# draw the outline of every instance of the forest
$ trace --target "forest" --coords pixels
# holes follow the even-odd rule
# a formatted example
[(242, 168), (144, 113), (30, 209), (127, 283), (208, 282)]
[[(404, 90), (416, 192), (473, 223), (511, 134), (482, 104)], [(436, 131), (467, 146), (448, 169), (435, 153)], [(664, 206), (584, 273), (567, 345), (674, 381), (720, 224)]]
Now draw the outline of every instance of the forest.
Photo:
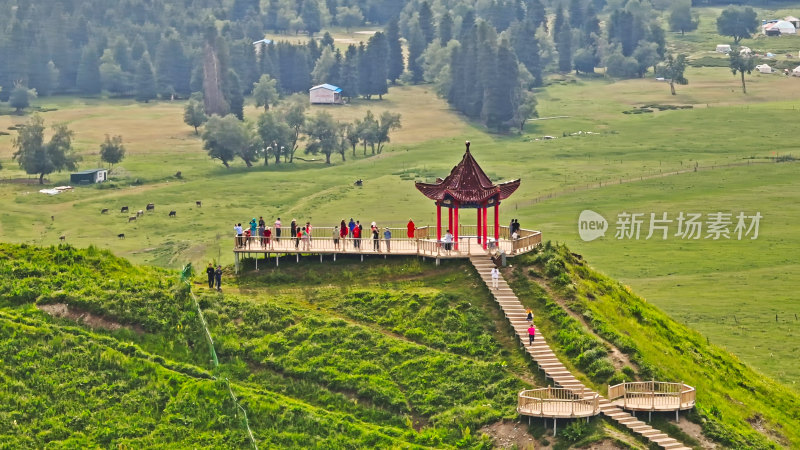
[[(657, 19), (661, 10), (673, 8), (672, 2), (631, 0), (599, 1), (498, 0), (392, 1), (305, 0), (300, 2), (284, 0), (205, 0), (165, 1), (119, 0), (111, 7), (104, 1), (56, 0), (45, 5), (17, 0), (1, 0), (0, 7), (13, 13), (0, 17), (0, 100), (20, 102), (30, 95), (77, 94), (83, 96), (131, 97), (144, 102), (156, 99), (188, 98), (193, 92), (203, 93), (206, 113), (242, 117), (243, 103), (263, 74), (274, 80), (281, 96), (306, 91), (314, 84), (329, 83), (342, 87), (344, 98), (382, 98), (391, 83), (434, 83), (437, 92), (458, 111), (497, 132), (518, 127), (537, 112), (533, 89), (543, 84), (543, 74), (570, 72), (592, 73), (601, 66), (613, 77), (640, 77), (666, 59), (665, 31)], [(338, 45), (325, 29), (367, 27), (377, 32), (366, 43)], [(308, 37), (306, 44), (264, 40), (266, 33)], [(690, 9), (689, 1), (674, 4)], [(601, 30), (600, 14), (607, 25)]]

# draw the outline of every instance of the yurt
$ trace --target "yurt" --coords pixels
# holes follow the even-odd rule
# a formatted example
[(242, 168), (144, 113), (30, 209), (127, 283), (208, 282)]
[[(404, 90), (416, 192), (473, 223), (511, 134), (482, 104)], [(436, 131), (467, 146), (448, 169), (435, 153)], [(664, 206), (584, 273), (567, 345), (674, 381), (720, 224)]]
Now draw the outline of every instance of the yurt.
[(770, 74), (773, 73), (773, 68), (767, 64), (761, 64), (756, 66), (755, 67), (755, 68), (758, 72), (766, 74)]

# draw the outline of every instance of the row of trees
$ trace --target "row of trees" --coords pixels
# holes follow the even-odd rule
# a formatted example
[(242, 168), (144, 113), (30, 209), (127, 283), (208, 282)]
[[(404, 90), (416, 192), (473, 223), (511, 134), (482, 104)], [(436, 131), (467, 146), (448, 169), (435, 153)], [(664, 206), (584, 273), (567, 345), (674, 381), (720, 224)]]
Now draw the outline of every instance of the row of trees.
[[(39, 176), (39, 184), (43, 184), (45, 176), (51, 173), (66, 170), (76, 170), (82, 158), (73, 152), (72, 144), (74, 132), (68, 128), (66, 124), (57, 124), (52, 127), (52, 134), (49, 141), (45, 142), (45, 120), (37, 114), (31, 117), (29, 121), (18, 128), (18, 134), (14, 139), (12, 144), (15, 151), (12, 157), (26, 173)], [(113, 136), (106, 135), (105, 140), (100, 146), (100, 152), (101, 160), (112, 165), (121, 162), (125, 155), (125, 148), (121, 136)]]
[(205, 124), (202, 135), (203, 145), (211, 158), (220, 160), (225, 167), (229, 167), (230, 162), (239, 157), (249, 168), (262, 159), (267, 166), (270, 160), (277, 164), (294, 162), (296, 152), (304, 141), (304, 154), (324, 155), (326, 164), (331, 164), (331, 156), (338, 153), (345, 162), (347, 149), (351, 149), (354, 158), (358, 144), (363, 145), (363, 155), (367, 155), (368, 145), (372, 155), (381, 153), (386, 143), (390, 142), (390, 132), (401, 127), (400, 115), (386, 111), (378, 117), (368, 110), (364, 118), (350, 123), (339, 122), (328, 112), (322, 111), (312, 116), (305, 115), (309, 104), (303, 95), (295, 95), (283, 101), (275, 108), (262, 112), (256, 121), (242, 121), (231, 114), (223, 116), (217, 115), (206, 116), (201, 102), (194, 99), (187, 104), (184, 113), (184, 122), (196, 128)]

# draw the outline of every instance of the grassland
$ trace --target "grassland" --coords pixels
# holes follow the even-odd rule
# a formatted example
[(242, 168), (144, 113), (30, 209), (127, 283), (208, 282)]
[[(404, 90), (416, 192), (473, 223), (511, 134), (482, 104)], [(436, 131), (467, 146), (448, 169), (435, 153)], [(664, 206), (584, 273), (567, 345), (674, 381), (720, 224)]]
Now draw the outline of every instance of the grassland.
[[(542, 229), (547, 237), (564, 243), (589, 258), (602, 273), (620, 280), (678, 320), (703, 333), (712, 342), (737, 354), (744, 361), (797, 390), (799, 381), (796, 313), (798, 232), (797, 163), (759, 164), (780, 155), (800, 156), (796, 140), (796, 124), (800, 103), (800, 79), (778, 75), (748, 74), (748, 95), (742, 95), (738, 78), (723, 66), (688, 69), (689, 86), (677, 86), (678, 95), (670, 96), (667, 84), (651, 79), (619, 81), (600, 78), (555, 77), (537, 94), (540, 117), (567, 116), (556, 119), (530, 121), (524, 135), (493, 136), (455, 114), (426, 87), (393, 87), (383, 101), (359, 101), (342, 108), (319, 107), (346, 121), (387, 108), (402, 114), (403, 128), (395, 133), (384, 154), (372, 157), (348, 153), (346, 163), (335, 158), (332, 168), (316, 162), (246, 169), (239, 161), (229, 170), (208, 158), (192, 129), (181, 122), (182, 102), (135, 103), (127, 100), (40, 98), (35, 105), (54, 110), (42, 114), (49, 123), (65, 121), (76, 131), (76, 148), (84, 157), (83, 168), (99, 165), (98, 149), (105, 133), (123, 135), (129, 152), (111, 183), (51, 197), (36, 193), (37, 186), (0, 183), (0, 240), (54, 245), (62, 234), (70, 244), (109, 249), (136, 262), (176, 268), (188, 261), (204, 264), (211, 258), (230, 264), (231, 224), (255, 216), (307, 219), (321, 226), (349, 217), (399, 226), (412, 216), (419, 225), (434, 221), (434, 207), (413, 189), (412, 180), (442, 176), (460, 159), (465, 139), (473, 141), (473, 153), (494, 180), (522, 177), (522, 187), (501, 210), (501, 224), (517, 216), (526, 227)], [(576, 219), (582, 209), (596, 210), (612, 222), (620, 211), (667, 213), (672, 217), (680, 212), (760, 212), (764, 216), (759, 239), (751, 241), (614, 240), (613, 235), (587, 244), (578, 239)], [(713, 33), (714, 9), (702, 10), (701, 30), (682, 36), (670, 34), (670, 44), (697, 57), (710, 56), (716, 43), (728, 42)], [(1, 179), (26, 178), (12, 160), (11, 134), (0, 138)], [(800, 36), (742, 42), (754, 49), (785, 53), (793, 49)], [(131, 224), (118, 210), (123, 204), (139, 210), (154, 201), (157, 211)], [(694, 108), (634, 115), (621, 113), (648, 104), (690, 105)], [(0, 132), (27, 118), (0, 114)], [(51, 174), (50, 185), (68, 184), (68, 174)], [(640, 178), (687, 170), (684, 174), (620, 184)], [(358, 177), (366, 180), (363, 189), (351, 185)], [(719, 166), (749, 162), (749, 166), (723, 168)], [(258, 111), (247, 107), (246, 116), (253, 119)], [(178, 211), (177, 219), (167, 219), (169, 209)], [(534, 140), (547, 134), (558, 139)], [(100, 215), (102, 208), (111, 208), (111, 214)]]
[[(476, 431), (484, 426), (513, 418), (518, 390), (545, 384), (516, 345), (513, 333), (482, 281), (466, 262), (448, 262), (439, 267), (409, 257), (366, 265), (346, 258), (332, 266), (309, 261), (249, 273), (238, 279), (225, 275), (222, 294), (206, 289), (201, 276), (191, 280), (212, 335), (221, 365), (213, 369), (195, 309), (175, 272), (136, 266), (95, 248), (12, 246), (0, 245), (0, 329), (4, 362), (0, 375), (6, 381), (0, 391), (0, 440), (13, 446), (246, 446), (248, 441), (242, 418), (228, 396), (225, 379), (245, 407), (258, 445), (286, 448), (331, 447), (490, 448), (492, 442)], [(729, 447), (766, 448), (797, 445), (797, 394), (759, 375), (743, 363), (591, 268), (567, 250), (549, 246), (541, 253), (519, 258), (506, 274), (523, 302), (534, 309), (541, 330), (579, 376), (597, 388), (625, 379), (681, 379), (698, 387), (698, 409), (689, 415), (715, 441)], [(609, 429), (606, 420), (596, 417), (590, 427), (570, 426), (555, 443), (557, 449), (612, 438), (623, 446), (642, 447), (631, 437)], [(673, 425), (665, 430), (695, 448), (702, 444)], [(552, 439), (538, 420), (528, 431), (538, 439)], [(612, 346), (626, 355), (626, 363), (609, 362)], [(59, 305), (70, 313), (59, 318), (43, 313)]]

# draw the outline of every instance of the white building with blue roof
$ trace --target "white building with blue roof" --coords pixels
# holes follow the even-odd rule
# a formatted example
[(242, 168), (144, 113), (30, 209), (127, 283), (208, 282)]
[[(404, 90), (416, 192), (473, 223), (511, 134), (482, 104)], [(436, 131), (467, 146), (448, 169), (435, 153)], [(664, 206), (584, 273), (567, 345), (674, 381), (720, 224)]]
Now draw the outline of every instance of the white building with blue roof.
[(311, 104), (343, 104), (344, 102), (341, 93), (342, 93), (342, 89), (336, 86), (329, 84), (323, 84), (312, 87), (309, 91)]

